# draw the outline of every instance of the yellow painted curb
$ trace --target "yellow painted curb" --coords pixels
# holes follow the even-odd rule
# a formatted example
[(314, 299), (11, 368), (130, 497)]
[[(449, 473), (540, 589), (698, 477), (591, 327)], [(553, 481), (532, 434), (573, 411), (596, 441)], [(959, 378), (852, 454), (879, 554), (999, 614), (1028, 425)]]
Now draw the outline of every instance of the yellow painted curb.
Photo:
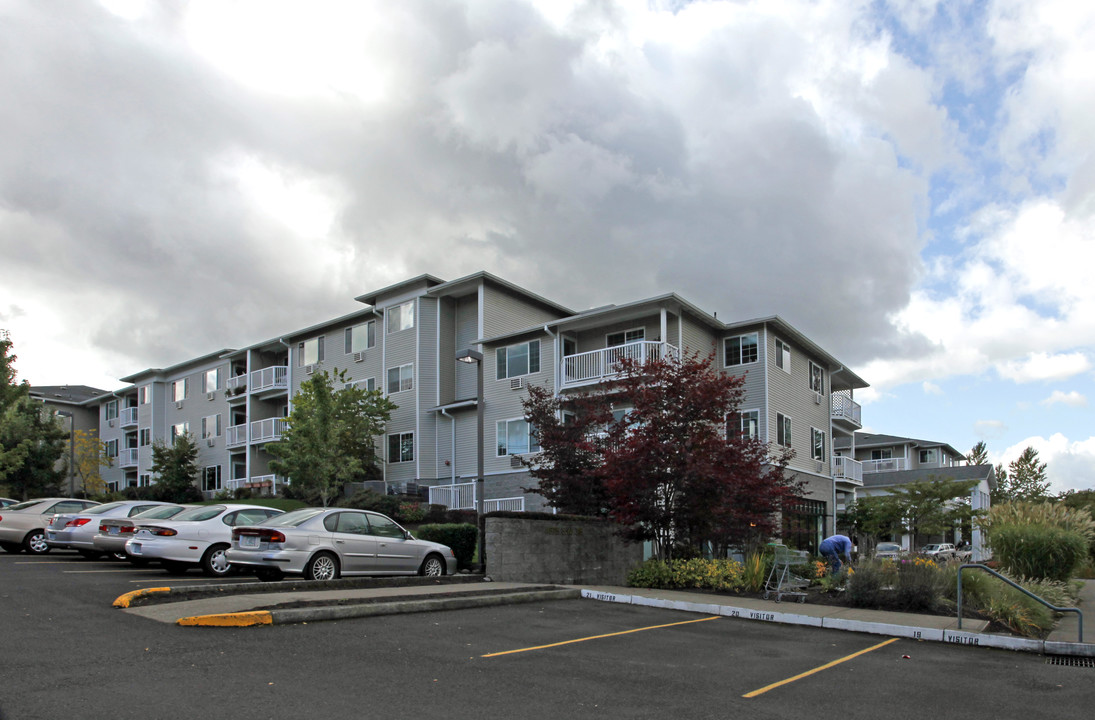
[(113, 606), (119, 608), (126, 608), (130, 607), (132, 601), (137, 598), (143, 596), (153, 593), (164, 592), (168, 592), (172, 589), (169, 587), (161, 587), (159, 588), (146, 588), (133, 591), (124, 594), (115, 599)]
[(176, 624), (182, 626), (235, 627), (242, 627), (258, 625), (272, 625), (272, 614), (268, 611), (245, 612), (184, 617), (177, 620)]

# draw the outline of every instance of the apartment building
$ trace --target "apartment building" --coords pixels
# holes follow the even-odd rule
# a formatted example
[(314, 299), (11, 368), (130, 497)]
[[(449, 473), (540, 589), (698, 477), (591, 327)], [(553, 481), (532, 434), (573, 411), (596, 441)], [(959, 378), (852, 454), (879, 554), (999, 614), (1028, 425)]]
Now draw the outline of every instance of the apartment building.
[[(854, 492), (838, 496), (837, 510), (841, 511), (858, 497), (877, 497), (891, 494), (895, 489), (909, 483), (930, 481), (934, 479), (961, 481), (977, 481), (967, 498), (973, 511), (989, 509), (990, 505), (990, 493), (996, 482), (992, 464), (968, 465), (963, 454), (947, 443), (883, 434), (858, 432), (849, 437), (841, 437), (834, 446), (835, 458), (847, 472), (859, 475), (863, 480)], [(969, 537), (963, 537), (960, 527), (945, 536), (944, 541), (957, 543), (966, 540), (970, 541), (974, 561), (986, 557), (981, 530), (975, 526), (970, 529)], [(907, 550), (915, 550), (913, 538), (907, 534), (896, 540)]]
[[(531, 383), (568, 395), (610, 380), (616, 361), (625, 356), (640, 359), (692, 353), (711, 357), (725, 372), (746, 376), (746, 393), (741, 415), (742, 430), (762, 440), (790, 447), (797, 453), (790, 468), (807, 488), (796, 507), (785, 513), (784, 533), (802, 547), (812, 547), (834, 527), (838, 499), (862, 486), (862, 474), (846, 469), (832, 450), (862, 426), (854, 392), (868, 384), (783, 319), (774, 316), (727, 324), (674, 293), (577, 312), (484, 271), (450, 281), (425, 274), (357, 297), (363, 310), (240, 349), (225, 349), (163, 369), (150, 369), (122, 378), (130, 387), (89, 401), (98, 404), (103, 440), (117, 442), (119, 462), (103, 476), (115, 487), (150, 483), (150, 444), (188, 430), (198, 439), (204, 493), (249, 486), (254, 491), (275, 493), (285, 480), (270, 473), (266, 444), (279, 438), (299, 385), (316, 372), (345, 370), (348, 382), (383, 391), (398, 407), (378, 443), (386, 488), (429, 494), (430, 501), (454, 507), (474, 507), (479, 443), (477, 416), (480, 401), (484, 412), (483, 465), (485, 509), (539, 510), (545, 508), (519, 458), (536, 452), (535, 438), (523, 418), (522, 402)], [(467, 349), (481, 353), (480, 367), (456, 360)], [(484, 381), (480, 398), (476, 373), (481, 368)]]

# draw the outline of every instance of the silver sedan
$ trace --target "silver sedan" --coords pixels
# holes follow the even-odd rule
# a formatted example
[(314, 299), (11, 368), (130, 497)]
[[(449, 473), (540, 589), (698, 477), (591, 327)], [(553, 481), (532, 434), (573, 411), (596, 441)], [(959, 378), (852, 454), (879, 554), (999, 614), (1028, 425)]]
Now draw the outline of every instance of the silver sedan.
[(388, 517), (375, 512), (338, 508), (307, 508), (290, 512), (253, 526), (234, 528), (232, 545), (225, 555), (233, 566), (254, 568), (260, 579), (276, 580), (286, 573), (301, 574), (308, 580), (332, 580), (344, 575), (414, 575), (439, 576), (456, 572), (457, 560), (451, 548), (441, 544), (417, 539)]
[(98, 551), (111, 555), (117, 559), (124, 560), (128, 559), (136, 565), (144, 565), (148, 563), (148, 559), (130, 558), (125, 551), (125, 544), (135, 533), (137, 524), (145, 521), (167, 519), (171, 518), (184, 510), (195, 506), (188, 506), (165, 503), (124, 518), (104, 518), (98, 522), (98, 532), (93, 539), (93, 544)]
[(46, 531), (46, 541), (51, 548), (75, 550), (85, 557), (92, 558), (101, 556), (104, 552), (95, 546), (94, 540), (102, 518), (127, 518), (149, 509), (168, 504), (158, 501), (138, 500), (136, 501), (117, 501), (100, 505), (72, 514), (57, 514), (51, 521)]

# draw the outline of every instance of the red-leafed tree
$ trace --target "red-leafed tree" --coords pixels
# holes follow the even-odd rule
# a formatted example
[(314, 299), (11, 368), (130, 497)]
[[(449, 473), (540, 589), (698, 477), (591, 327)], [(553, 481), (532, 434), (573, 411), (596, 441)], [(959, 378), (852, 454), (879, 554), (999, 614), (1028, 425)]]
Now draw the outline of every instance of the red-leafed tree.
[[(739, 433), (735, 415), (744, 394), (744, 379), (717, 371), (711, 358), (690, 357), (636, 362), (625, 358), (618, 366), (619, 376), (595, 392), (573, 399), (552, 398), (542, 390), (526, 402), (526, 415), (538, 430), (542, 452), (532, 473), (548, 488), (548, 501), (584, 494), (602, 498), (611, 516), (623, 526), (621, 534), (634, 541), (651, 541), (656, 555), (664, 558), (745, 544), (775, 534), (781, 503), (801, 490), (798, 482), (785, 472), (791, 454), (782, 450), (772, 457), (768, 445)], [(575, 419), (550, 421), (546, 416), (571, 404)], [(543, 433), (545, 420), (551, 430)]]

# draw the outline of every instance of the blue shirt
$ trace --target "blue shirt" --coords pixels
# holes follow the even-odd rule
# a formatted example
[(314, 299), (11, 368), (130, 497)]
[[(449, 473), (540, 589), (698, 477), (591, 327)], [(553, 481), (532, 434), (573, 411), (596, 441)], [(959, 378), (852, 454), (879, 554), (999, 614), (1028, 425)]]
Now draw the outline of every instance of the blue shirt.
[(850, 560), (853, 547), (851, 540), (847, 537), (842, 535), (834, 535), (824, 540), (819, 549), (823, 554), (829, 552), (838, 556), (842, 554)]

